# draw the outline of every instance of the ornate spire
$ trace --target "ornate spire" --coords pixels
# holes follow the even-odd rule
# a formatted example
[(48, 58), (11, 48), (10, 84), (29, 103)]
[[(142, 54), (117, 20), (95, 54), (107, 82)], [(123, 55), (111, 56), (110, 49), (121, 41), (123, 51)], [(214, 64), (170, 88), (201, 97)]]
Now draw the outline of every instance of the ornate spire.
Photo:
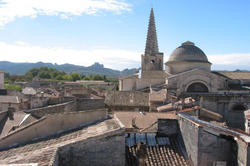
[(158, 47), (157, 37), (156, 32), (155, 21), (153, 8), (151, 8), (150, 18), (149, 21), (147, 37), (145, 52), (145, 54), (153, 55), (154, 54), (159, 52)]

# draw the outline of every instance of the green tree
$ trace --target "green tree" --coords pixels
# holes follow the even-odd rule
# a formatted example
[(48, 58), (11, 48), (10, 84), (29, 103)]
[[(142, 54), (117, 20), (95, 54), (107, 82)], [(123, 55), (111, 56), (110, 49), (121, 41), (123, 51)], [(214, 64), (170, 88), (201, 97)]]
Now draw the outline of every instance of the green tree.
[(72, 77), (72, 81), (75, 81), (83, 79), (82, 78), (80, 74), (78, 73), (71, 73), (70, 76)]

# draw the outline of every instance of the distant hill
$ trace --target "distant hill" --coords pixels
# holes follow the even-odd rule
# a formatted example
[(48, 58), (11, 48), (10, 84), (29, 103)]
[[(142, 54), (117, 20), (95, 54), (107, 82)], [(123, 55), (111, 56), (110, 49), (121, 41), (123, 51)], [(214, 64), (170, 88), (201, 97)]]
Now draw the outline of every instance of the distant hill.
[(110, 76), (115, 77), (131, 75), (135, 73), (139, 69), (134, 68), (130, 69), (126, 69), (122, 71), (105, 68), (104, 65), (97, 63), (97, 62), (92, 65), (87, 67), (70, 64), (66, 64), (58, 65), (56, 64), (39, 62), (35, 63), (16, 63), (5, 61), (0, 61), (0, 70), (2, 70), (11, 74), (12, 75), (23, 75), (29, 70), (33, 68), (38, 68), (44, 66), (55, 68), (60, 71), (63, 71), (67, 73), (75, 72), (79, 73), (83, 75), (97, 75), (95, 74)]

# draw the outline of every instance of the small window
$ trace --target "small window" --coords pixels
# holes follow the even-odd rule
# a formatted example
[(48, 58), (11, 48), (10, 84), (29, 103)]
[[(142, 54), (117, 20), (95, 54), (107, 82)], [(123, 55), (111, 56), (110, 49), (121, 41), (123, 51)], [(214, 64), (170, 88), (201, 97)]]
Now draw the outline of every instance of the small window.
[(153, 60), (151, 60), (150, 63), (154, 64), (156, 62)]

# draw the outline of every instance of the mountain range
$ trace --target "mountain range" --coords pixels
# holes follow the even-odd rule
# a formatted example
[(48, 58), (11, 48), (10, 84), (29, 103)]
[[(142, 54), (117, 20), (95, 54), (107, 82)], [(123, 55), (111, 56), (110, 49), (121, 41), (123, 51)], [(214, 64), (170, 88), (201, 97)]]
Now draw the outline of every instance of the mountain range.
[(68, 73), (76, 72), (81, 74), (84, 75), (97, 75), (95, 74), (110, 76), (114, 77), (125, 76), (131, 75), (136, 73), (139, 69), (134, 68), (130, 69), (125, 69), (121, 71), (108, 68), (105, 68), (104, 65), (97, 62), (92, 65), (87, 67), (83, 66), (76, 65), (70, 64), (64, 64), (60, 65), (56, 64), (39, 62), (35, 63), (16, 63), (5, 61), (0, 61), (0, 70), (4, 70), (3, 71), (11, 74), (12, 75), (23, 75), (29, 70), (33, 68), (39, 68), (43, 66), (44, 66), (57, 69), (57, 70), (62, 71)]

